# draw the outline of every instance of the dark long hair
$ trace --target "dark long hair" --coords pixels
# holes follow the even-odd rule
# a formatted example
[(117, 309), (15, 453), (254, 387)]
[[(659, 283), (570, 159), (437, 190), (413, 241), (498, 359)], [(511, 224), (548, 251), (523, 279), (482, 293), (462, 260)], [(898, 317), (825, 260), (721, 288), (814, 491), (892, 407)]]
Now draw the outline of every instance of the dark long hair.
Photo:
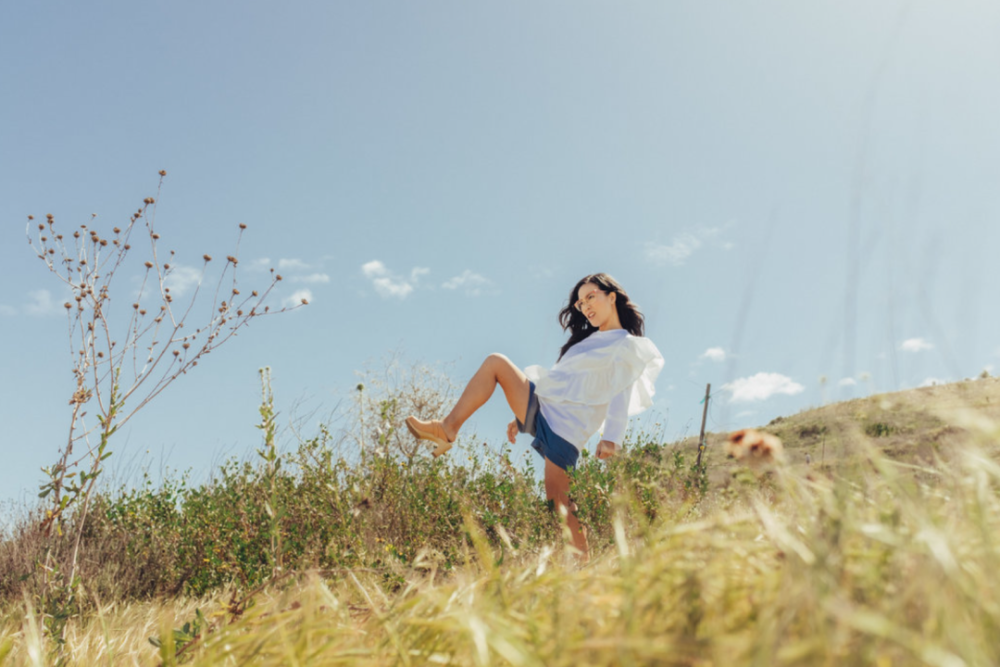
[(598, 286), (603, 292), (616, 294), (615, 306), (622, 327), (634, 336), (644, 336), (644, 317), (635, 303), (632, 302), (622, 286), (612, 277), (605, 273), (596, 273), (584, 277), (578, 281), (571, 291), (567, 305), (559, 312), (558, 319), (563, 329), (570, 331), (570, 337), (560, 350), (559, 359), (574, 345), (599, 330), (592, 326), (584, 315), (574, 307), (580, 287), (589, 283)]

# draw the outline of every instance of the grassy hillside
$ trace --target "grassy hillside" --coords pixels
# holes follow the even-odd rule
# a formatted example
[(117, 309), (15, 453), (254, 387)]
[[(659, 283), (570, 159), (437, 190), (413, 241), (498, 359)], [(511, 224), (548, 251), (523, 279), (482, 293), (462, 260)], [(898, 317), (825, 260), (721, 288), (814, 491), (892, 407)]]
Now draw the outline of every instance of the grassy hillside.
[[(91, 595), (68, 623), (63, 649), (44, 636), (45, 623), (32, 596), (6, 600), (6, 616), (0, 624), (0, 665), (72, 664), (449, 665), (817, 665), (984, 665), (1000, 663), (1000, 581), (994, 576), (1000, 559), (1000, 431), (997, 427), (1000, 384), (984, 380), (853, 400), (783, 418), (766, 427), (786, 440), (788, 464), (750, 470), (718, 455), (721, 435), (713, 435), (708, 456), (710, 484), (690, 464), (690, 443), (662, 444), (636, 433), (632, 448), (609, 466), (589, 459), (581, 467), (576, 495), (590, 530), (595, 557), (582, 567), (566, 551), (525, 472), (475, 450), (457, 451), (449, 466), (428, 467), (415, 477), (401, 473), (365, 506), (358, 500), (354, 560), (335, 567), (307, 567), (308, 558), (252, 587), (236, 576), (198, 595), (161, 592), (145, 599)], [(404, 543), (385, 543), (392, 517), (436, 517), (447, 525), (439, 530), (426, 523)], [(325, 516), (319, 499), (347, 501), (347, 488), (304, 496), (301, 483), (289, 478), (304, 510)], [(423, 511), (413, 508), (435, 496), (452, 499)], [(253, 496), (252, 476), (247, 472), (243, 494)], [(349, 479), (364, 494), (364, 477)], [(325, 546), (344, 544), (331, 532)], [(226, 495), (226, 502), (239, 505), (240, 495)], [(219, 529), (203, 522), (201, 532)]]

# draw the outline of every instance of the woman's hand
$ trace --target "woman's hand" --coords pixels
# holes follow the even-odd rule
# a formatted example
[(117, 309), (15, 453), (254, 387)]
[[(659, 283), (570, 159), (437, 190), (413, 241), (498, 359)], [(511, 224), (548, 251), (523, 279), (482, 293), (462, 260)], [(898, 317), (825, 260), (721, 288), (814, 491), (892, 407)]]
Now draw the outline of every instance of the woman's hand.
[(516, 437), (518, 433), (518, 423), (516, 419), (508, 423), (507, 431), (507, 435), (508, 441), (512, 444), (516, 444)]
[(596, 450), (596, 455), (598, 459), (608, 459), (615, 455), (619, 450), (618, 445), (613, 442), (605, 440), (603, 440), (598, 443)]

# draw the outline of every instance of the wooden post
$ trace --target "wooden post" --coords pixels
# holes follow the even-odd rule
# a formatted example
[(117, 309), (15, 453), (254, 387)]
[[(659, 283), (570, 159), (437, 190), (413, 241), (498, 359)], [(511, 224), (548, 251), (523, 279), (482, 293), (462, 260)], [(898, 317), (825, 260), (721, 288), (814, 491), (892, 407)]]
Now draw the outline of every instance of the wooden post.
[(701, 466), (702, 454), (705, 448), (705, 432), (708, 408), (709, 404), (711, 384), (709, 383), (706, 387), (706, 392), (704, 402), (703, 418), (702, 420), (699, 440), (697, 461), (696, 465), (700, 467)]

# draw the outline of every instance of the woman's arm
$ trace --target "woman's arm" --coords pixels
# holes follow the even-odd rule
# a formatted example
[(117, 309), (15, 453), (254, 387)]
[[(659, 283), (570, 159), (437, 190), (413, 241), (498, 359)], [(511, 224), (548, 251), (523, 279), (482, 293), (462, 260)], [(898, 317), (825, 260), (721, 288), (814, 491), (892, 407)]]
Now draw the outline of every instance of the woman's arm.
[(613, 398), (609, 405), (606, 417), (601, 441), (598, 445), (596, 454), (599, 459), (609, 458), (619, 450), (628, 424), (628, 407), (633, 387), (629, 386)]

